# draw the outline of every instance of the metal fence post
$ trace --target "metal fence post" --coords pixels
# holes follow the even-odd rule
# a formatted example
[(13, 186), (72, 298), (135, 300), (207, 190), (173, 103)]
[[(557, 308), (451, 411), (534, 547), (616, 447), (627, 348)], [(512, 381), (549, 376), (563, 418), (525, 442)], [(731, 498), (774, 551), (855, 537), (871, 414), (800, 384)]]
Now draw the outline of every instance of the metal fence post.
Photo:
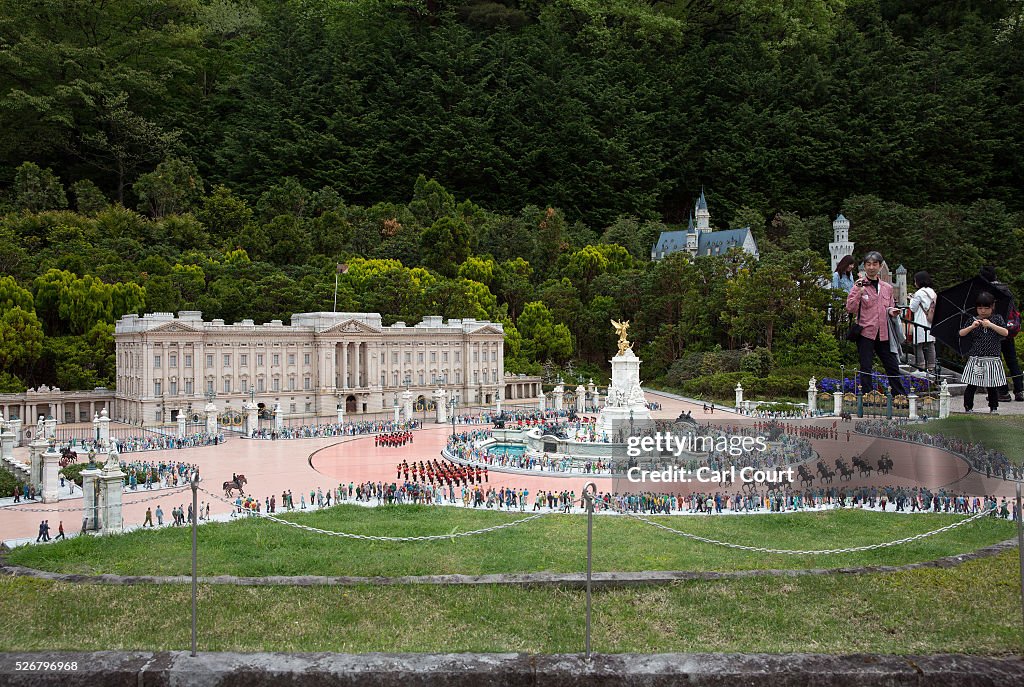
[(192, 601), (191, 646), (191, 656), (196, 658), (197, 652), (197, 529), (198, 515), (197, 492), (198, 484), (194, 475), (191, 484), (193, 500), (192, 519)]
[(585, 629), (585, 656), (587, 661), (591, 661), (591, 592), (592, 570), (592, 528), (594, 508), (594, 497), (596, 493), (596, 483), (589, 482), (584, 485), (583, 491), (587, 513), (587, 550), (586, 573), (586, 598)]
[(891, 420), (893, 416), (893, 407), (894, 395), (891, 387), (888, 388), (887, 395), (887, 418)]

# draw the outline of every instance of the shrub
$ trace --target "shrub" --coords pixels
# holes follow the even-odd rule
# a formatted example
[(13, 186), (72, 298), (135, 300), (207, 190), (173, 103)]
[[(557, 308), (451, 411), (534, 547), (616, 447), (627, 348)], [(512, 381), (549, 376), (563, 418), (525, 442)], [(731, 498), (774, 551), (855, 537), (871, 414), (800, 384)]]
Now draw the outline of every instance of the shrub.
[(88, 467), (88, 456), (79, 453), (79, 462), (70, 465), (60, 470), (60, 474), (64, 475), (66, 479), (74, 481), (78, 486), (82, 486), (83, 481), (81, 476), (81, 472)]
[(701, 370), (703, 358), (703, 353), (688, 353), (673, 362), (665, 376), (664, 380), (667, 385), (677, 387), (681, 387), (683, 383), (701, 375)]
[(692, 396), (723, 398), (733, 398), (737, 382), (742, 384), (746, 397), (760, 396), (777, 397), (801, 397), (806, 393), (807, 382), (803, 377), (794, 375), (770, 375), (766, 377), (758, 377), (748, 372), (734, 372), (704, 376), (684, 382), (681, 388), (684, 394)]
[(0, 497), (7, 498), (11, 497), (15, 488), (21, 490), (25, 484), (17, 479), (10, 473), (4, 469), (0, 469)]
[(774, 367), (774, 359), (771, 351), (763, 347), (758, 347), (753, 351), (743, 356), (740, 366), (742, 371), (751, 373), (759, 377), (767, 377)]

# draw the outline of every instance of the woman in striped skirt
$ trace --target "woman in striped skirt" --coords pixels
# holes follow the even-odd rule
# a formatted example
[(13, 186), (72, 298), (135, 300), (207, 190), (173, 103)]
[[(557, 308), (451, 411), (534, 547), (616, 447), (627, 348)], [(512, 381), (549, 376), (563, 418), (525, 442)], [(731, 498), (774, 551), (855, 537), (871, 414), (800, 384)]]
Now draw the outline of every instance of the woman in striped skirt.
[(1000, 341), (1008, 335), (1003, 316), (993, 314), (995, 298), (991, 293), (983, 292), (977, 297), (976, 308), (977, 316), (971, 318), (972, 321), (960, 330), (959, 334), (962, 338), (971, 337), (969, 348), (969, 357), (960, 382), (967, 384), (964, 396), (964, 409), (969, 413), (973, 411), (974, 397), (977, 387), (986, 388), (990, 413), (998, 413), (999, 387), (1006, 384), (1001, 355)]

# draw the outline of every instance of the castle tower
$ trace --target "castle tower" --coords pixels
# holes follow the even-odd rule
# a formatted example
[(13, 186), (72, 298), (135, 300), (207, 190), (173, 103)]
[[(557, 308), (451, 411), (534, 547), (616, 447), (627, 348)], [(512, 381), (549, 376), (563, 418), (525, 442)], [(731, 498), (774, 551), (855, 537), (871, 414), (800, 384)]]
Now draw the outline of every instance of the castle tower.
[(696, 227), (698, 232), (705, 232), (712, 231), (710, 227), (710, 214), (707, 205), (703, 188), (702, 188), (701, 193), (695, 205)]
[(831, 269), (834, 273), (837, 264), (841, 259), (847, 255), (853, 255), (854, 251), (854, 243), (849, 241), (850, 221), (841, 214), (833, 221), (834, 241), (829, 246), (831, 261)]
[(902, 305), (908, 303), (907, 269), (901, 264), (895, 271), (894, 298), (896, 305)]
[(698, 232), (694, 226), (693, 215), (691, 214), (689, 221), (686, 237), (686, 249), (691, 255), (695, 256), (698, 250), (699, 240), (698, 242), (699, 236)]

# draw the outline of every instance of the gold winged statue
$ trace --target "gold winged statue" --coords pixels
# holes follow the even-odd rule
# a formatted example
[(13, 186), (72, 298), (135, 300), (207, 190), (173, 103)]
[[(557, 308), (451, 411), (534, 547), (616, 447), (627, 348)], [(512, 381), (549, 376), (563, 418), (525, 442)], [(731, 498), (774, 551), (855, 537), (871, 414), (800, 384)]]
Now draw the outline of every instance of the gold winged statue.
[(618, 354), (621, 355), (631, 348), (631, 344), (627, 339), (627, 334), (630, 324), (628, 320), (621, 322), (615, 320), (611, 320), (611, 323), (615, 330), (618, 336)]

